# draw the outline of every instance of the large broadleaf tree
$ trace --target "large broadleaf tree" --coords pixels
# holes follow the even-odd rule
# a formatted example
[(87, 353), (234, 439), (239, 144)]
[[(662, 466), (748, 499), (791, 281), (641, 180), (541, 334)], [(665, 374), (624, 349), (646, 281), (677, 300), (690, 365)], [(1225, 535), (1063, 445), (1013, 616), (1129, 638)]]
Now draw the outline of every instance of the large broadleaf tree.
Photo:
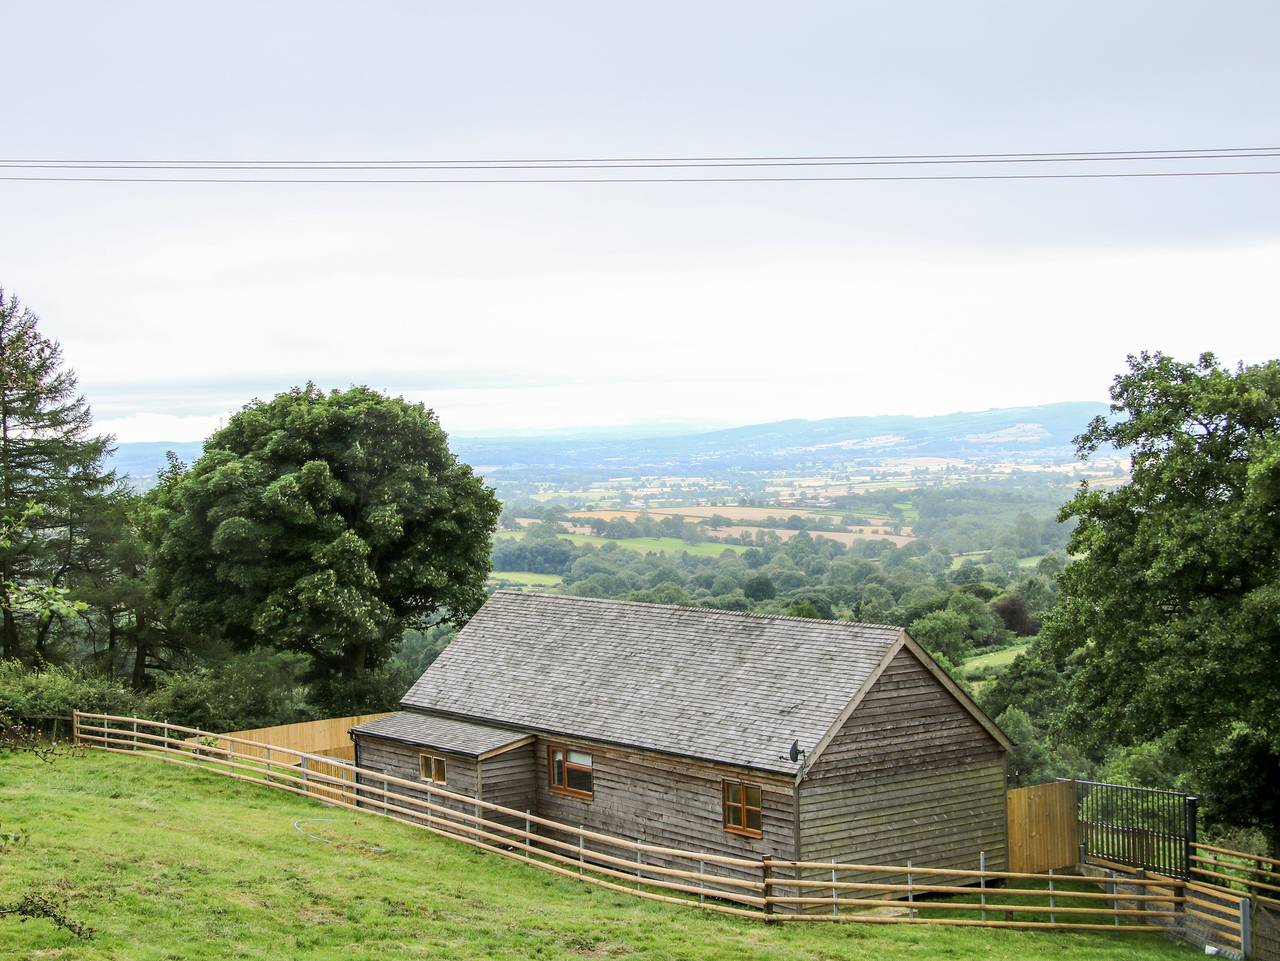
[(332, 711), (371, 707), (369, 675), (390, 658), (405, 628), (437, 619), (464, 621), (484, 602), (493, 532), (501, 507), (490, 489), (453, 452), (432, 410), (362, 387), (328, 393), (309, 385), (246, 406), (206, 441), (203, 454), (193, 467), (169, 477), (152, 492), (148, 523), (155, 586), (168, 607), (174, 627), (243, 648), (266, 646), (301, 652), (310, 658), (317, 699)]
[(1158, 740), (1180, 754), (1203, 793), (1209, 818), (1225, 826), (1260, 829), (1280, 853), (1280, 361), (1228, 369), (1207, 354), (1188, 364), (1155, 352), (1131, 357), (1128, 371), (1116, 378), (1111, 391), (1112, 416), (1096, 419), (1078, 441), (1085, 457), (1109, 447), (1131, 454), (1130, 482), (1113, 489), (1084, 487), (1063, 509), (1061, 518), (1078, 520), (1069, 549), (1075, 558), (1061, 575), (1061, 602), (1044, 627), (1049, 652), (1070, 677), (1065, 716), (1073, 732), (1099, 752)]

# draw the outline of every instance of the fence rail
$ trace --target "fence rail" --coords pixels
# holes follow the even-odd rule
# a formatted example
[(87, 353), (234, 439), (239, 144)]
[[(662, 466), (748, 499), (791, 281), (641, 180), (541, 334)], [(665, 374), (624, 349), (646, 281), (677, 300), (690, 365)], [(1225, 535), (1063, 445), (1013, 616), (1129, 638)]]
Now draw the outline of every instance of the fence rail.
[(1119, 891), (1114, 881), (1071, 874), (977, 870), (906, 865), (876, 865), (739, 857), (651, 844), (574, 826), (354, 764), (342, 758), (147, 719), (77, 712), (73, 718), (75, 740), (101, 749), (203, 770), (313, 799), (332, 806), (381, 815), (562, 876), (642, 898), (772, 921), (894, 923), (1099, 931), (1109, 933), (1168, 932), (1176, 916), (1189, 911), (1189, 885), (1170, 879), (1125, 878), (1129, 893)]
[(1226, 889), (1238, 891), (1271, 907), (1280, 907), (1280, 859), (1204, 844), (1196, 842), (1193, 846), (1195, 852), (1190, 857), (1195, 877), (1212, 879), (1211, 883)]

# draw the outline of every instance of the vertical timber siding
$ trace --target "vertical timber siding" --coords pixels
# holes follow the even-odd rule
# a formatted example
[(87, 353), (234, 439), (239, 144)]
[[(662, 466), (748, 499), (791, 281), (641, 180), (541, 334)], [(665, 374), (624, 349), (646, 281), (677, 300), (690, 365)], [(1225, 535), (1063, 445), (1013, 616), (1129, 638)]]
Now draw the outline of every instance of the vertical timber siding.
[(977, 869), (980, 851), (985, 851), (989, 869), (1006, 869), (1006, 756), (1001, 746), (907, 648), (901, 649), (802, 779), (799, 790), (801, 860), (882, 864)]

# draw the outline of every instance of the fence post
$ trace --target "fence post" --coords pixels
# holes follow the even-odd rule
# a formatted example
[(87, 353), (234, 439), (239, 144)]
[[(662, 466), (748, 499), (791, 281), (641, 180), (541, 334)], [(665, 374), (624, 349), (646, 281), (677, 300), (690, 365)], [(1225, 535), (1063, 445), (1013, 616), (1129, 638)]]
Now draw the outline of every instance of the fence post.
[[(1117, 892), (1116, 873), (1114, 870), (1107, 870), (1106, 874), (1109, 880), (1107, 886), (1108, 894), (1111, 896), (1108, 902), (1112, 911), (1115, 912), (1119, 910), (1118, 903), (1116, 897)], [(1113, 924), (1119, 925), (1119, 915), (1113, 912)]]
[(771, 890), (772, 882), (771, 878), (772, 870), (772, 863), (773, 859), (771, 855), (764, 855), (761, 860), (762, 882), (762, 893), (764, 900), (764, 913), (771, 916), (774, 912), (774, 906), (771, 899)]
[(1197, 829), (1198, 797), (1186, 797), (1186, 816), (1187, 820), (1185, 834), (1185, 870), (1184, 877), (1191, 879), (1195, 863), (1192, 859), (1195, 855), (1197, 847)]
[(138, 749), (138, 740), (137, 736), (138, 730), (137, 722), (135, 719), (131, 724), (133, 736), (132, 741), (132, 750), (137, 751)]
[(1239, 923), (1241, 952), (1244, 958), (1249, 958), (1252, 954), (1251, 899), (1247, 897), (1239, 899)]
[(699, 868), (699, 903), (705, 903), (705, 860), (700, 858), (698, 862)]
[[(913, 905), (914, 901), (913, 884), (912, 862), (909, 858), (906, 863), (907, 871), (907, 882), (908, 888), (907, 895), (909, 905)], [(917, 914), (912, 906), (909, 910), (909, 916), (913, 917)]]
[(642, 875), (641, 870), (643, 852), (640, 848), (636, 848), (636, 856), (637, 866), (636, 871), (637, 881), (636, 886), (637, 890), (641, 890), (641, 879)]
[(527, 853), (532, 854), (532, 838), (528, 836), (532, 833), (531, 828), (531, 813), (529, 809), (526, 809), (525, 816), (525, 832), (526, 836), (523, 840)]
[(1048, 883), (1049, 901), (1049, 919), (1051, 924), (1056, 923), (1056, 917), (1054, 911), (1056, 904), (1054, 882), (1053, 878), (1054, 870), (1048, 868), (1049, 879)]
[(578, 838), (579, 836), (579, 843), (578, 847), (579, 851), (579, 870), (578, 872), (580, 876), (584, 873), (584, 851), (585, 839), (583, 834), (584, 826), (580, 824)]
[(310, 789), (308, 779), (308, 760), (305, 756), (300, 758), (301, 779), (304, 791), (310, 792)]
[(832, 862), (831, 876), (832, 886), (831, 892), (832, 894), (832, 915), (839, 915), (839, 898), (837, 884), (837, 878), (836, 861), (833, 857)]
[(80, 714), (78, 710), (73, 708), (72, 717), (72, 730), (73, 744), (79, 745), (80, 741)]
[(985, 909), (987, 903), (986, 896), (986, 879), (985, 875), (986, 867), (986, 858), (985, 851), (980, 851), (979, 860), (980, 880), (980, 902), (982, 906), (981, 915), (981, 920), (987, 921), (987, 913)]

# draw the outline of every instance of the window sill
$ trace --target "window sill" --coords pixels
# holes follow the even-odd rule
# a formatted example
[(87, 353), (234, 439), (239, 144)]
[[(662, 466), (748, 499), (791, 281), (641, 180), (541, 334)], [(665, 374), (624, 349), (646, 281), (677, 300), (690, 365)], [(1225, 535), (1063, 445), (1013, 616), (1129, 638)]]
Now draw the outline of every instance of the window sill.
[(763, 830), (755, 830), (725, 826), (724, 831), (729, 834), (755, 839), (759, 839), (763, 838)]
[(593, 801), (594, 794), (575, 790), (554, 785), (550, 785), (548, 790), (554, 794), (572, 798), (587, 802)]

